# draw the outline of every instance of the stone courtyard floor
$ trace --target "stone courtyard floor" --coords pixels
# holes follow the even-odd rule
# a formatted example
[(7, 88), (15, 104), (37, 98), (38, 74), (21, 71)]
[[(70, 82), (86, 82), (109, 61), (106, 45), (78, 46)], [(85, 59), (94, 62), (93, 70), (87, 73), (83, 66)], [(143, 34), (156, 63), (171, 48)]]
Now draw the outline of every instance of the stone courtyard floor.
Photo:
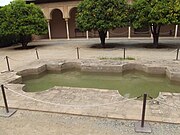
[[(14, 93), (7, 92), (7, 95), (11, 98), (9, 101), (11, 107), (20, 108), (11, 118), (0, 118), (0, 135), (33, 134), (42, 135), (46, 134), (69, 135), (83, 134), (96, 135), (114, 135), (119, 134), (123, 135), (138, 134), (134, 132), (134, 121), (128, 121), (117, 119), (112, 119), (110, 118), (137, 119), (137, 115), (141, 113), (141, 107), (136, 102), (140, 101), (131, 101), (131, 106), (128, 108), (134, 108), (134, 112), (128, 114), (128, 109), (124, 107), (128, 107), (125, 102), (122, 107), (116, 106), (113, 109), (113, 106), (97, 108), (97, 107), (81, 109), (81, 107), (75, 108), (71, 107), (53, 106), (47, 106), (41, 103), (34, 102), (27, 100), (24, 103), (25, 97), (16, 96), (14, 99)], [(94, 47), (99, 43), (98, 39), (83, 40), (77, 39), (73, 39), (69, 41), (65, 40), (54, 40), (50, 41), (46, 40), (36, 41), (29, 44), (32, 46), (36, 46), (38, 50), (40, 59), (41, 60), (51, 61), (63, 59), (72, 60), (77, 58), (76, 53), (76, 47), (80, 47), (80, 59), (84, 60), (104, 58), (108, 58), (123, 57), (123, 48), (126, 47), (126, 56), (135, 58), (135, 62), (148, 64), (151, 65), (162, 65), (171, 67), (173, 71), (180, 71), (180, 61), (175, 61), (176, 54), (176, 50), (180, 45), (180, 39), (171, 40), (173, 39), (161, 39), (160, 43), (170, 47), (158, 49), (147, 48), (143, 47), (151, 43), (151, 39), (133, 39), (129, 40), (125, 39), (111, 39), (106, 42), (116, 47), (112, 48), (107, 48), (103, 49)], [(18, 71), (20, 67), (27, 66), (33, 61), (37, 62), (35, 53), (36, 53), (34, 49), (22, 50), (18, 48), (20, 46), (14, 46), (6, 48), (0, 48), (0, 71), (3, 72), (7, 70), (6, 63), (4, 59), (5, 55), (9, 57), (11, 70)], [(180, 124), (150, 123), (153, 131), (151, 134), (156, 135), (180, 135)], [(43, 92), (40, 94), (29, 94), (33, 97), (47, 101), (53, 101), (58, 103), (63, 101), (67, 93), (63, 93), (69, 88), (64, 88), (60, 93), (56, 86), (51, 92)], [(153, 114), (162, 116), (159, 121), (167, 122), (172, 120), (175, 123), (180, 123), (180, 110), (176, 108), (170, 111), (168, 108), (160, 112), (154, 105), (154, 110)], [(100, 100), (96, 102), (109, 102), (113, 101), (114, 102), (121, 101), (120, 97), (111, 98), (111, 96), (108, 98), (107, 94), (117, 95), (115, 93), (106, 91), (104, 96), (96, 95)], [(80, 103), (80, 99), (84, 97), (87, 101), (88, 104), (92, 104), (90, 99), (93, 99), (93, 91), (89, 91), (91, 96), (89, 97), (83, 96), (80, 98), (73, 98), (67, 96), (69, 103)], [(73, 90), (68, 94), (73, 96), (78, 97), (77, 90)], [(10, 85), (8, 86), (14, 90), (15, 87), (20, 90), (20, 86)], [(122, 117), (117, 117), (116, 111), (118, 112), (122, 110)], [(3, 106), (2, 97), (0, 97), (0, 105)], [(158, 117), (151, 117), (150, 120), (154, 121)], [(54, 95), (62, 95), (62, 99)], [(78, 116), (68, 115), (66, 114), (78, 114)], [(171, 114), (176, 119), (171, 119)], [(85, 116), (79, 116), (82, 112)], [(178, 105), (180, 100), (178, 95), (178, 101)], [(96, 117), (86, 117), (88, 116), (98, 116)], [(9, 73), (10, 77), (13, 72)], [(0, 80), (1, 84), (4, 80)], [(107, 97), (105, 100), (103, 96)], [(82, 90), (80, 93), (83, 94)], [(64, 114), (66, 112), (70, 113)], [(3, 76), (2, 72), (1, 76)], [(52, 114), (50, 110), (52, 110)]]

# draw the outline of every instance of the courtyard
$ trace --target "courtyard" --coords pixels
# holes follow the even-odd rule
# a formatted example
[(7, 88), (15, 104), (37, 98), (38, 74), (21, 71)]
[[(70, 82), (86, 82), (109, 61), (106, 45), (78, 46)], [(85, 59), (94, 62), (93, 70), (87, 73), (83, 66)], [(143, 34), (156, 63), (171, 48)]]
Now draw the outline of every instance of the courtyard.
[[(136, 100), (126, 101), (115, 92), (104, 91), (104, 92), (90, 90), (91, 95), (88, 97), (77, 88), (65, 88), (59, 92), (57, 87), (49, 91), (43, 92), (40, 94), (26, 93), (21, 93), (22, 85), (10, 84), (6, 84), (11, 91), (6, 90), (10, 108), (11, 107), (19, 109), (11, 118), (0, 118), (2, 132), (0, 134), (27, 134), (28, 131), (33, 131), (28, 134), (49, 134), (50, 132), (53, 134), (83, 134), (100, 135), (106, 134), (110, 135), (119, 134), (125, 135), (132, 134), (138, 134), (134, 132), (134, 120), (139, 120), (141, 116), (141, 102)], [(99, 39), (72, 39), (68, 41), (63, 39), (51, 40), (45, 40), (35, 41), (29, 44), (29, 49), (23, 50), (17, 45), (0, 49), (0, 58), (1, 64), (0, 68), (1, 74), (1, 83), (6, 83), (8, 79), (12, 79), (15, 72), (20, 71), (29, 67), (39, 67), (46, 62), (55, 63), (64, 61), (77, 62), (81, 61), (85, 63), (93, 63), (97, 64), (105, 63), (106, 65), (114, 63), (135, 63), (142, 64), (153, 67), (164, 67), (176, 74), (180, 74), (180, 60), (176, 60), (177, 50), (180, 46), (180, 42), (179, 39), (169, 38), (160, 38), (160, 48), (156, 49), (150, 47), (152, 40), (151, 38), (119, 39), (114, 38), (107, 40), (107, 48), (102, 48), (98, 47)], [(148, 103), (151, 112), (147, 112), (149, 121), (166, 122), (164, 123), (151, 123), (153, 134), (163, 135), (165, 133), (175, 135), (180, 133), (179, 119), (180, 111), (178, 105), (173, 108), (174, 102), (179, 103), (180, 98), (178, 94), (174, 96), (167, 94), (166, 96), (169, 102), (161, 106), (160, 109), (156, 106), (152, 106)], [(105, 103), (118, 102), (123, 101), (123, 107), (122, 104), (97, 107), (98, 106), (89, 106), (82, 109), (82, 99), (93, 99), (96, 94), (97, 100), (98, 101), (88, 100), (87, 103), (92, 105), (96, 102), (101, 104)], [(113, 58), (124, 58), (124, 47), (126, 51), (126, 58), (133, 58), (136, 60), (113, 60)], [(10, 68), (13, 72), (8, 72), (5, 56), (9, 57)], [(22, 95), (26, 95), (45, 102), (43, 103), (22, 97)], [(74, 106), (61, 106), (63, 102), (66, 103), (67, 99), (69, 99), (68, 103), (75, 103)], [(72, 98), (67, 96), (72, 94), (79, 98), (71, 99)], [(80, 59), (77, 59), (77, 46), (79, 49), (79, 55)], [(3, 104), (1, 95), (0, 99), (1, 103), (0, 104), (2, 109)], [(73, 90), (67, 94), (65, 89)], [(38, 60), (37, 57), (35, 47), (37, 50), (39, 58)], [(58, 103), (55, 105), (47, 104), (46, 103)], [(115, 98), (108, 97), (111, 94)], [(81, 92), (81, 97), (77, 94)], [(178, 123), (176, 124), (167, 124), (169, 123)], [(18, 93), (13, 93), (13, 90)], [(63, 97), (62, 100), (58, 97)], [(12, 130), (13, 127), (17, 127), (16, 128)], [(20, 91), (21, 95), (18, 95)], [(129, 107), (132, 110), (128, 110)], [(99, 96), (104, 94), (104, 96)], [(172, 106), (165, 105), (167, 104)]]

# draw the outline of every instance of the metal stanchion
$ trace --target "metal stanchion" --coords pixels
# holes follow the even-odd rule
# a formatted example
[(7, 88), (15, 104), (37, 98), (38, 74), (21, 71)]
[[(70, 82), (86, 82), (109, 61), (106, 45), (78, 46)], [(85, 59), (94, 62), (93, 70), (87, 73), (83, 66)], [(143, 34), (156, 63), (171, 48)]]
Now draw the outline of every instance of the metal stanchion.
[(179, 56), (179, 47), (177, 50), (176, 60), (178, 60)]
[(146, 104), (147, 94), (144, 94), (143, 103), (142, 115), (141, 126), (142, 127), (144, 127), (145, 114), (146, 108)]
[(124, 59), (126, 59), (126, 48), (124, 48)]
[(37, 49), (38, 48), (35, 49), (36, 53), (37, 59), (39, 59), (39, 55)]
[(0, 110), (0, 116), (5, 117), (9, 117), (15, 113), (17, 111), (14, 109), (9, 109), (7, 102), (6, 96), (4, 88), (4, 85), (1, 85), (1, 86), (3, 97), (4, 102), (5, 106), (5, 112), (4, 110)]
[(79, 52), (79, 48), (77, 46), (77, 59), (81, 58), (80, 57)]
[(142, 116), (142, 118), (140, 122), (135, 123), (135, 130), (136, 132), (147, 133), (151, 133), (152, 132), (151, 129), (150, 125), (147, 123), (145, 123), (145, 118), (146, 106), (147, 94), (144, 94), (143, 101)]
[(5, 57), (8, 69), (8, 71), (11, 71), (9, 61), (8, 56)]
[(9, 110), (6, 97), (4, 89), (4, 87), (5, 86), (1, 85), (2, 92), (5, 106), (6, 112), (7, 113), (9, 113)]

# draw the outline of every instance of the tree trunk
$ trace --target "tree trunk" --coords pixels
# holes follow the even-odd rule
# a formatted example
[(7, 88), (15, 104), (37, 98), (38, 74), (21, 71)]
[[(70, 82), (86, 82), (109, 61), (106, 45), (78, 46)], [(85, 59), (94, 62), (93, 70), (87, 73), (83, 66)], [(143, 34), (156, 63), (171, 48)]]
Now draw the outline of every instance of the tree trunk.
[(25, 49), (27, 49), (27, 46), (28, 44), (32, 39), (31, 35), (20, 35), (20, 43), (22, 44), (22, 48)]
[(153, 24), (151, 27), (151, 32), (153, 36), (153, 46), (156, 48), (158, 48), (159, 41), (159, 37), (161, 25)]
[(158, 48), (159, 35), (153, 35), (153, 44), (155, 48)]
[(105, 39), (107, 34), (107, 30), (103, 31), (97, 31), (99, 32), (99, 36), (101, 41), (101, 45), (104, 49), (105, 47)]
[(23, 49), (27, 49), (27, 44), (29, 43), (25, 42), (21, 42), (22, 46)]

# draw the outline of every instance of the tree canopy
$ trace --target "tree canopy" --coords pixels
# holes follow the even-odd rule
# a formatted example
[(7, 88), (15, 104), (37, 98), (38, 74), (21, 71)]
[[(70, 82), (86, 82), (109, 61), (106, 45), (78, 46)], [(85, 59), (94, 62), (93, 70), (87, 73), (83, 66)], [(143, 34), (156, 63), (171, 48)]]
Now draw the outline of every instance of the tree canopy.
[(168, 17), (170, 18), (171, 22), (171, 23), (176, 24), (180, 24), (180, 0), (171, 0), (169, 1), (169, 5), (168, 9), (169, 7), (169, 12)]
[(77, 12), (78, 10), (77, 16), (76, 23), (77, 21), (77, 26), (80, 30), (84, 31), (89, 30), (96, 30), (100, 33), (99, 34), (101, 40), (101, 44), (104, 48), (105, 42), (105, 38), (108, 30), (113, 29), (119, 27), (126, 26), (128, 23), (128, 6), (126, 0), (83, 0), (78, 6)]
[(159, 37), (160, 29), (162, 25), (171, 24), (179, 24), (180, 22), (180, 1), (178, 0), (134, 0), (133, 4), (132, 5), (131, 12), (133, 12), (133, 14), (131, 14), (131, 20), (132, 24), (135, 28), (139, 28), (144, 26), (145, 25), (149, 25), (151, 29), (151, 31), (153, 35), (154, 46), (157, 47), (158, 47), (158, 41)]
[(47, 22), (40, 8), (33, 4), (26, 4), (24, 0), (15, 0), (10, 3), (10, 4), (5, 6), (0, 9), (0, 16), (2, 16), (2, 18), (0, 20), (0, 26), (1, 32), (0, 30), (0, 35), (5, 35), (3, 36), (10, 35), (15, 35), (19, 37), (21, 44), (22, 42), (23, 47), (26, 47), (29, 41), (32, 34), (39, 35), (48, 33), (47, 32)]

